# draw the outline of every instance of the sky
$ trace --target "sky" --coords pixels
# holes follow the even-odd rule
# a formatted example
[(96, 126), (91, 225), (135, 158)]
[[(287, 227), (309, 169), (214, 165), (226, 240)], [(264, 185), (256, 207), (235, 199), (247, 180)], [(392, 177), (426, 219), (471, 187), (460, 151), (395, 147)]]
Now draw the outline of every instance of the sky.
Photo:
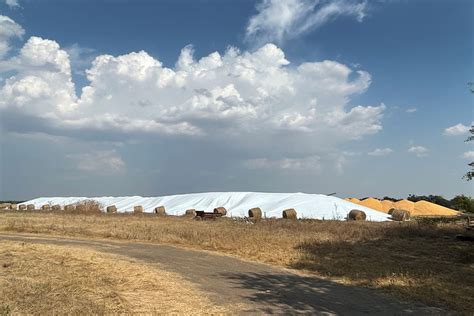
[(474, 195), (474, 183), (461, 179), (474, 157), (474, 142), (465, 143), (474, 120), (474, 96), (467, 83), (474, 81), (474, 2), (466, 0), (401, 1), (319, 0), (181, 0), (177, 1), (73, 0), (0, 0), (0, 199), (30, 199), (43, 196), (147, 196), (214, 191), (237, 191), (335, 193), (340, 197), (405, 197), (409, 194), (438, 194), (450, 198), (458, 194)]

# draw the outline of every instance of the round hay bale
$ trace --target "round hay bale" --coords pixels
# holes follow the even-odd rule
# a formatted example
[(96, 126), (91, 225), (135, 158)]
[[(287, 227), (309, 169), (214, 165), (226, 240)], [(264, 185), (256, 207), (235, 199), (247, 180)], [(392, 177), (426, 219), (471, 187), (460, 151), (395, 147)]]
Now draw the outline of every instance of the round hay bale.
[(53, 211), (60, 211), (61, 210), (61, 206), (59, 205), (53, 205), (52, 208)]
[(297, 218), (297, 213), (295, 209), (291, 208), (289, 209), (283, 210), (282, 215), (283, 218), (285, 219), (289, 219), (296, 220)]
[(35, 210), (35, 205), (33, 204), (28, 204), (27, 206), (27, 210)]
[(86, 205), (82, 204), (77, 204), (76, 207), (76, 212), (82, 213), (86, 212)]
[(27, 210), (27, 206), (28, 205), (22, 204), (18, 206), (19, 210), (22, 211)]
[(134, 213), (143, 213), (143, 206), (139, 205), (133, 207), (135, 208), (133, 209)]
[(406, 210), (398, 209), (391, 209), (391, 219), (395, 221), (405, 221), (410, 219), (410, 212)]
[(108, 213), (117, 213), (117, 209), (115, 205), (109, 205), (111, 206), (107, 206), (106, 211)]
[(70, 212), (74, 212), (76, 210), (76, 206), (72, 204), (68, 204), (70, 205), (65, 205), (64, 208), (64, 210)]
[(48, 204), (46, 204), (42, 206), (41, 207), (42, 210), (49, 211), (51, 208), (52, 207)]
[(350, 211), (347, 216), (347, 220), (366, 220), (366, 215), (364, 211), (354, 209)]
[(12, 204), (9, 203), (1, 203), (0, 205), (0, 209), (4, 209), (5, 210), (10, 209), (10, 205)]
[(10, 210), (17, 210), (17, 204), (10, 204)]
[(222, 214), (220, 215), (225, 216), (227, 214), (227, 210), (223, 207), (216, 207), (218, 208), (214, 208), (214, 213), (218, 214)]
[(256, 220), (260, 220), (262, 217), (262, 212), (260, 208), (256, 207), (257, 208), (250, 208), (248, 212), (249, 218)]
[(188, 209), (185, 211), (185, 215), (188, 216), (194, 216), (192, 217), (196, 216), (196, 210), (194, 209)]
[(396, 208), (392, 208), (388, 211), (388, 215), (392, 215), (393, 212), (395, 209)]
[(159, 206), (154, 208), (154, 213), (157, 215), (163, 216), (166, 215), (166, 211), (164, 206)]

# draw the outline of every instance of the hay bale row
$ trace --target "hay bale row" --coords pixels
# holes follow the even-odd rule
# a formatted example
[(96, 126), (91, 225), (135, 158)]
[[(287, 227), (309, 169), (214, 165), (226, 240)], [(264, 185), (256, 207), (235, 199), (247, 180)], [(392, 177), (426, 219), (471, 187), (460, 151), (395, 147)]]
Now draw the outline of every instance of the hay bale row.
[(61, 210), (61, 206), (59, 205), (53, 205), (52, 208), (53, 211), (60, 211)]
[(133, 211), (135, 214), (139, 214), (143, 213), (143, 206), (139, 205), (135, 206), (134, 205)]
[(28, 205), (22, 204), (18, 206), (18, 209), (21, 211), (27, 210), (27, 206)]
[(35, 210), (35, 208), (34, 204), (28, 204), (26, 209), (29, 211)]
[(41, 206), (41, 210), (48, 211), (52, 208), (51, 207), (49, 204), (46, 204)]

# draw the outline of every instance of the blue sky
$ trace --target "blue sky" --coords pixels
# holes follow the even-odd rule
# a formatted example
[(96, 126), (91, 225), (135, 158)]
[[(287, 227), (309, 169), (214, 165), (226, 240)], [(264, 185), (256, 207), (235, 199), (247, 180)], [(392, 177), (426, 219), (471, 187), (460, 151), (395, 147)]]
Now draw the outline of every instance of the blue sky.
[(1, 172), (0, 195), (1, 199), (23, 199), (46, 195), (150, 195), (210, 191), (337, 192), (339, 196), (405, 196), (409, 194), (441, 194), (449, 197), (461, 193), (473, 195), (473, 184), (461, 179), (474, 155), (473, 146), (463, 142), (473, 121), (473, 97), (466, 84), (473, 79), (473, 23), (474, 3), (470, 1), (324, 1), (296, 0), (274, 1), (9, 1), (0, 4), (0, 56)]

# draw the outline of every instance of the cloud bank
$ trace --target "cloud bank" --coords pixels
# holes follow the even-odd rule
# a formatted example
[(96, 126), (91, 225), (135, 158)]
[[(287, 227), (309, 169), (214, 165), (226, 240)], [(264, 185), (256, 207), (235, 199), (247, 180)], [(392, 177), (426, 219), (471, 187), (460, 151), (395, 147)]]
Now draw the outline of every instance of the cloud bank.
[[(70, 56), (57, 42), (34, 36), (28, 39), (17, 55), (5, 61), (13, 75), (6, 78), (0, 88), (0, 112), (2, 119), (2, 129), (8, 132), (25, 133), (37, 132), (97, 141), (106, 140), (144, 140), (148, 141), (189, 139), (193, 141), (210, 143), (217, 148), (239, 148), (250, 159), (268, 159), (267, 155), (273, 154), (273, 160), (261, 160), (259, 165), (280, 166), (284, 168), (314, 168), (318, 163), (318, 155), (328, 151), (337, 151), (339, 145), (382, 130), (381, 119), (386, 106), (349, 106), (351, 96), (365, 92), (372, 82), (370, 74), (361, 70), (354, 71), (346, 65), (330, 60), (306, 62), (293, 66), (280, 48), (273, 44), (266, 44), (253, 51), (241, 51), (233, 46), (222, 52), (214, 52), (198, 60), (194, 58), (193, 46), (183, 47), (174, 67), (167, 67), (143, 50), (119, 56), (105, 55), (97, 56), (85, 73), (89, 82), (78, 96), (71, 75)], [(17, 28), (11, 36), (21, 36), (21, 28)]]

